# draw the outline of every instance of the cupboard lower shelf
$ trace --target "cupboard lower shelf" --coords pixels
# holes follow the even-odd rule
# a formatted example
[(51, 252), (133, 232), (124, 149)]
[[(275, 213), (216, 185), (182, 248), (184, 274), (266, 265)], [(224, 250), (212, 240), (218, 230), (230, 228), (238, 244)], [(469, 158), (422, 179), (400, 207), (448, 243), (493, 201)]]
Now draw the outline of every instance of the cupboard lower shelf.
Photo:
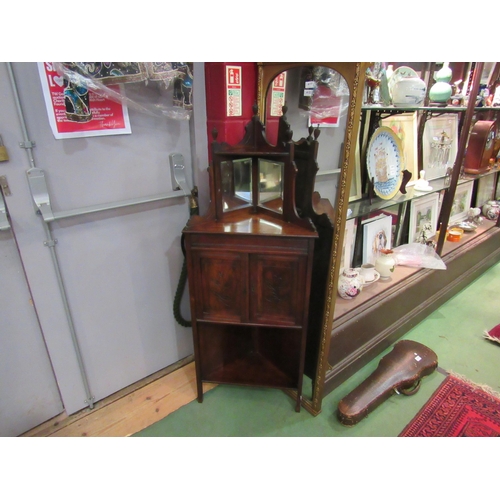
[(279, 389), (295, 389), (300, 397), (303, 376), (304, 342), (305, 331), (301, 328), (293, 327), (288, 328), (238, 324), (219, 324), (199, 321), (196, 325), (196, 338), (198, 348), (196, 360), (200, 379), (204, 382), (274, 388)]
[(213, 370), (209, 373), (203, 373), (203, 382), (221, 383), (239, 385), (246, 385), (277, 388), (297, 388), (298, 384), (298, 380), (291, 377), (285, 373), (271, 361), (261, 354), (256, 352), (250, 352), (246, 356), (235, 359)]

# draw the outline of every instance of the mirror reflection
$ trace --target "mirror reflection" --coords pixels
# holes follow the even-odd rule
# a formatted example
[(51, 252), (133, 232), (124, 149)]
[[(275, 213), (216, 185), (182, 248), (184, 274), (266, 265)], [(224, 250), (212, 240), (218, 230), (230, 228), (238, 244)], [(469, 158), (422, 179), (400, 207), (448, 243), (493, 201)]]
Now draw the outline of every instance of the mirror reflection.
[(283, 206), (283, 189), (284, 163), (262, 159), (258, 159), (259, 187), (258, 191), (259, 195), (258, 203), (261, 206), (277, 212), (282, 212)]
[[(309, 135), (309, 126), (320, 127), (321, 133), (318, 140), (320, 145), (317, 159), (319, 169), (316, 178), (316, 190), (333, 204), (335, 203), (338, 180), (343, 158), (343, 151), (350, 99), (350, 90), (345, 78), (337, 71), (326, 66), (316, 65), (304, 65), (288, 69), (277, 75), (270, 83), (266, 90), (264, 116), (267, 140), (275, 146), (277, 140), (279, 119), (282, 114), (282, 105), (287, 105), (287, 120), (293, 133), (292, 140), (297, 141)], [(359, 197), (360, 183), (360, 164), (352, 180), (350, 198)]]
[[(268, 71), (263, 84), (267, 88), (262, 88), (262, 116), (266, 129), (267, 140), (274, 146), (277, 142), (279, 121), (282, 114), (282, 106), (287, 106), (286, 119), (293, 133), (292, 141), (297, 142), (310, 136), (310, 127), (319, 127), (317, 166), (314, 189), (320, 196), (322, 201), (329, 201), (333, 212), (327, 214), (334, 220), (335, 215), (333, 209), (337, 204), (337, 192), (341, 187), (341, 176), (344, 159), (344, 143), (347, 137), (347, 127), (350, 117), (349, 109), (352, 104), (352, 97), (348, 82), (340, 72), (345, 67), (340, 63), (337, 71), (327, 63), (316, 65), (306, 63), (286, 68), (284, 63), (276, 68), (276, 72)], [(361, 198), (361, 177), (360, 144), (355, 138), (351, 138), (351, 154), (355, 159), (356, 166), (352, 179), (349, 200)], [(307, 366), (304, 379), (303, 394), (305, 400), (315, 401), (315, 362), (306, 361)], [(318, 340), (323, 338), (321, 321), (319, 320), (311, 328)], [(324, 270), (326, 276), (329, 272), (329, 263), (320, 258), (319, 268)], [(321, 306), (317, 305), (317, 317), (321, 315)], [(296, 184), (296, 192), (301, 189), (302, 185)], [(322, 209), (329, 205), (322, 203)], [(308, 348), (314, 348), (314, 342)], [(346, 71), (348, 78), (350, 73)]]
[(223, 161), (220, 165), (223, 212), (227, 212), (252, 205), (252, 162), (251, 158), (228, 161)]

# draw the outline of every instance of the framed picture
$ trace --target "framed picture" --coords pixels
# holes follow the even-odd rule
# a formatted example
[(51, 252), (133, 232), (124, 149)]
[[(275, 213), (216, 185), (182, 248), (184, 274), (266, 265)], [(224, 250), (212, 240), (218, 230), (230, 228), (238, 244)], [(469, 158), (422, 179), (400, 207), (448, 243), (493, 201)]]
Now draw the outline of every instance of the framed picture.
[(377, 257), (382, 249), (388, 249), (392, 248), (392, 218), (389, 214), (385, 216), (379, 217), (367, 220), (363, 225), (363, 264), (369, 263), (374, 264)]
[(482, 207), (486, 202), (491, 200), (495, 198), (496, 184), (496, 180), (497, 174), (491, 174), (486, 176), (479, 178), (478, 183), (475, 206)]
[(418, 150), (417, 146), (418, 128), (418, 124), (417, 113), (408, 113), (406, 114), (396, 115), (382, 119), (381, 125), (391, 128), (401, 141), (404, 161), (404, 168), (413, 174), (408, 185), (410, 185), (419, 178), (418, 167)]
[(355, 218), (346, 220), (343, 254), (342, 254), (340, 268), (340, 273), (342, 273), (343, 269), (351, 267), (353, 258), (356, 232), (357, 223)]
[(433, 193), (421, 198), (412, 199), (410, 207), (409, 236), (408, 243), (425, 243), (427, 239), (435, 235), (439, 212), (439, 193)]
[(473, 181), (457, 185), (457, 186), (450, 215), (449, 223), (454, 224), (464, 220), (467, 218), (467, 213), (470, 208), (473, 188)]
[(427, 180), (441, 178), (446, 175), (448, 168), (453, 168), (457, 153), (458, 145), (458, 115), (449, 113), (429, 119), (426, 123), (424, 128), (422, 149), (423, 155), (423, 169)]

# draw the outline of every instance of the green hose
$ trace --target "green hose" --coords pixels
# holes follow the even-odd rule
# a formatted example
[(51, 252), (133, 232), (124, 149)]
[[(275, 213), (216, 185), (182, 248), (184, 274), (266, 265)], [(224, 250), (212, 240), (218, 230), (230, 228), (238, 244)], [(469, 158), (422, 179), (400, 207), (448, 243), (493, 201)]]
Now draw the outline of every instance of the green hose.
[[(179, 324), (184, 327), (191, 327), (192, 321), (184, 319), (180, 311), (180, 305), (187, 280), (187, 264), (185, 256), (184, 241), (184, 235), (181, 238), (181, 245), (184, 256), (183, 264), (177, 288), (174, 300), (173, 309), (174, 317)], [(198, 192), (196, 187), (191, 191), (190, 204), (190, 216), (197, 215), (199, 214), (199, 209), (197, 199)]]

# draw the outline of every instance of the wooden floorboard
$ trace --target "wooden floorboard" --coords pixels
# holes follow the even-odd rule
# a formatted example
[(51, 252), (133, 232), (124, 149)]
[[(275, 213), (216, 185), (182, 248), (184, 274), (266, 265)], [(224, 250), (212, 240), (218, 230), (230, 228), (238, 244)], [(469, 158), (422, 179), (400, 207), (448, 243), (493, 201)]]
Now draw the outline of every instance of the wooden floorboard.
[[(140, 431), (158, 421), (183, 406), (196, 399), (196, 379), (194, 363), (192, 361), (162, 376), (153, 376), (151, 381), (129, 390), (125, 390), (97, 403), (94, 409), (84, 409), (74, 415), (68, 416), (64, 413), (39, 426), (24, 434), (23, 437), (126, 437)], [(204, 384), (204, 392), (213, 388), (216, 384)]]

